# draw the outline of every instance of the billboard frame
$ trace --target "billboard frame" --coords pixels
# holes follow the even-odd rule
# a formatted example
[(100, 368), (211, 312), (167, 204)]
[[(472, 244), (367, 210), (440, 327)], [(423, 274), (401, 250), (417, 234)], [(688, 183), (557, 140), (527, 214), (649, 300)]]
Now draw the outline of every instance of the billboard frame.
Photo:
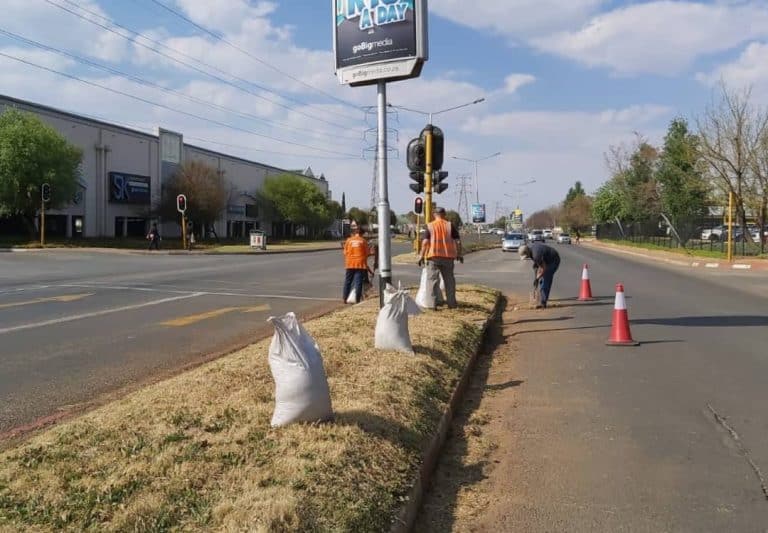
[[(333, 50), (336, 73), (340, 84), (355, 87), (376, 84), (381, 81), (392, 82), (419, 77), (424, 63), (428, 58), (428, 0), (410, 0), (413, 4), (415, 39), (415, 55), (394, 59), (379, 60), (356, 64), (348, 67), (340, 67), (338, 26), (336, 18), (338, 2), (346, 3), (355, 0), (331, 0), (332, 11), (333, 15), (332, 20)], [(364, 30), (360, 30), (361, 36), (365, 35)], [(378, 28), (386, 28), (387, 24)]]

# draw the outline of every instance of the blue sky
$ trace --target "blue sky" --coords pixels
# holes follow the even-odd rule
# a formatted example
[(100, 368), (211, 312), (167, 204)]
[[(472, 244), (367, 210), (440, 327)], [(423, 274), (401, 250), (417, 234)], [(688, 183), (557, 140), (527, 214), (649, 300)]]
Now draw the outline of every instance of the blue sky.
[[(602, 156), (611, 144), (632, 143), (636, 132), (659, 143), (671, 118), (682, 115), (694, 123), (714, 94), (719, 79), (736, 88), (752, 85), (757, 103), (768, 104), (768, 2), (733, 0), (706, 1), (512, 0), (430, 0), (430, 59), (420, 79), (390, 85), (390, 102), (426, 110), (455, 106), (482, 96), (487, 102), (434, 120), (446, 132), (450, 189), (437, 202), (454, 209), (458, 202), (455, 177), (474, 173), (471, 165), (449, 157), (479, 158), (500, 151), (502, 155), (479, 164), (479, 196), (492, 216), (513, 208), (516, 199), (527, 213), (560, 201), (576, 179), (592, 191), (608, 176)], [(189, 142), (287, 168), (311, 167), (327, 176), (337, 200), (345, 191), (348, 205), (368, 206), (374, 162), (360, 156), (374, 141), (362, 141), (364, 132), (375, 124), (357, 108), (375, 104), (375, 89), (340, 87), (334, 75), (331, 48), (331, 5), (325, 0), (160, 0), (248, 52), (251, 57), (175, 17), (152, 0), (4, 0), (0, 29), (177, 91), (172, 95), (0, 34), (0, 52), (166, 106), (162, 108), (0, 56), (0, 93), (149, 130), (159, 126), (182, 131)], [(210, 72), (209, 67), (257, 85), (243, 91), (200, 73), (116, 35), (115, 22), (163, 43), (165, 53)], [(403, 160), (390, 160), (390, 195), (394, 211), (406, 212), (413, 203)], [(391, 141), (399, 150), (424, 126), (422, 117), (402, 112), (390, 124), (399, 132)], [(62, 7), (113, 29), (113, 33), (65, 11)], [(519, 188), (515, 184), (533, 179), (537, 183)], [(345, 107), (327, 94), (351, 103)], [(284, 72), (308, 84), (299, 84)]]

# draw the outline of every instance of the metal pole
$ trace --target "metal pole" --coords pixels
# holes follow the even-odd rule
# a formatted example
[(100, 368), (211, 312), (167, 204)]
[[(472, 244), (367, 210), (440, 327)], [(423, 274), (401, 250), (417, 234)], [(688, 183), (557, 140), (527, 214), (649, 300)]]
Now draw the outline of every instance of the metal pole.
[(433, 186), (432, 182), (433, 168), (433, 127), (430, 119), (430, 123), (425, 128), (426, 136), (425, 145), (426, 157), (424, 179), (425, 203), (425, 225), (431, 224), (432, 220), (433, 209), (432, 208)]
[(378, 214), (379, 227), (378, 231), (380, 280), (380, 306), (383, 307), (384, 288), (392, 282), (391, 258), (390, 209), (388, 198), (388, 173), (387, 164), (388, 160), (387, 147), (387, 104), (386, 81), (378, 81), (378, 148), (377, 152), (378, 164), (378, 189), (379, 193)]
[(476, 203), (479, 204), (479, 186), (478, 165), (478, 161), (474, 161), (475, 169), (476, 189)]
[(41, 247), (45, 247), (45, 202), (43, 198), (41, 192), (41, 202), (40, 235)]

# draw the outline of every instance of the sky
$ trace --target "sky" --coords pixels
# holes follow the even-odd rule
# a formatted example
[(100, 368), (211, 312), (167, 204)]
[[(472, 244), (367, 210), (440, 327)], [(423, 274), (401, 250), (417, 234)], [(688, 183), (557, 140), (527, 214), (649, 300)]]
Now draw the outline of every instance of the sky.
[[(751, 87), (757, 104), (768, 105), (768, 2), (762, 0), (667, 1), (575, 0), (429, 0), (429, 58), (420, 78), (388, 84), (389, 103), (430, 112), (485, 98), (483, 103), (436, 116), (433, 122), (445, 132), (449, 190), (437, 197), (437, 204), (456, 210), (460, 199), (459, 177), (466, 177), (468, 201), (486, 203), (489, 217), (499, 216), (518, 206), (526, 213), (560, 202), (577, 179), (591, 193), (609, 176), (603, 157), (609, 146), (632, 142), (638, 133), (659, 144), (671, 119), (682, 116), (693, 123), (715, 97), (720, 80), (733, 88)], [(307, 168), (327, 176), (336, 201), (345, 193), (348, 206), (369, 207), (374, 170), (375, 114), (365, 109), (376, 104), (376, 87), (352, 88), (340, 85), (334, 73), (331, 2), (323, 0), (0, 0), (0, 93), (150, 132), (159, 127), (182, 132), (188, 143), (285, 168)], [(405, 146), (425, 126), (425, 116), (394, 109), (390, 114), (389, 194), (392, 207), (398, 214), (412, 209), (414, 199), (405, 162)], [(499, 151), (501, 155), (474, 164), (453, 158), (482, 159)]]

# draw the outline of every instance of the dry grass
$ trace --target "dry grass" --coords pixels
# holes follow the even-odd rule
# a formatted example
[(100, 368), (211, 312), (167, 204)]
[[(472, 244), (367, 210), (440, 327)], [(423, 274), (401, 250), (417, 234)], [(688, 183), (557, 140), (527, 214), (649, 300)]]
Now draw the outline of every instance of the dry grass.
[(267, 340), (195, 370), (150, 387), (82, 417), (45, 432), (0, 455), (0, 530), (139, 531), (191, 530), (260, 531), (379, 531), (388, 529), (416, 474), (422, 451), (436, 427), (452, 389), (468, 359), (480, 343), (480, 327), (493, 307), (498, 294), (484, 288), (462, 287), (459, 310), (437, 312), (410, 319), (416, 357), (374, 350), (371, 346), (377, 311), (375, 300), (335, 313), (306, 324), (321, 346), (336, 414), (335, 423), (271, 429), (269, 423), (273, 405), (273, 386), (267, 362)]

